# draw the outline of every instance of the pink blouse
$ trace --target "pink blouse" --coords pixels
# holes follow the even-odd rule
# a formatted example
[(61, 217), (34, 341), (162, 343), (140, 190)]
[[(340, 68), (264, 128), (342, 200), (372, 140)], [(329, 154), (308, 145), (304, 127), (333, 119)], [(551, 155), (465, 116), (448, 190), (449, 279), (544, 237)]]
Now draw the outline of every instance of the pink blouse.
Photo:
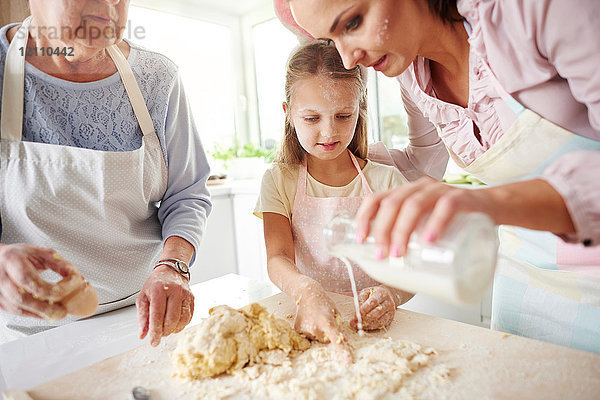
[[(369, 156), (374, 161), (393, 163), (410, 179), (415, 179), (423, 173), (439, 178), (443, 173), (448, 157), (433, 124), (441, 124), (443, 139), (447, 146), (468, 165), (478, 158), (499, 139), (516, 118), (515, 114), (507, 107), (491, 83), (491, 78), (482, 64), (487, 61), (502, 86), (521, 104), (558, 125), (576, 134), (600, 141), (600, 0), (561, 1), (557, 0), (458, 0), (458, 10), (472, 28), (469, 39), (470, 46), (469, 67), (469, 99), (467, 109), (433, 98), (429, 61), (419, 56), (406, 71), (398, 77), (409, 120), (409, 146), (404, 150), (387, 150), (381, 145), (372, 146)], [(591, 239), (593, 244), (600, 244), (600, 153), (591, 151), (576, 151), (563, 156), (546, 169), (542, 177), (564, 197), (578, 233), (567, 238), (570, 242)], [(481, 144), (474, 135), (473, 122), (480, 128)]]

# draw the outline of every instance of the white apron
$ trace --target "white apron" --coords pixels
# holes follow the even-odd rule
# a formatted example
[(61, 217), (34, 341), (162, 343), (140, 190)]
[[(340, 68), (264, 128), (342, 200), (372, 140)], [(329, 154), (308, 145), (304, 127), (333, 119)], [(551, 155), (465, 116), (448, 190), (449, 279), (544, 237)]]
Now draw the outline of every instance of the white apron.
[[(1, 243), (25, 243), (52, 248), (75, 265), (97, 290), (99, 301), (97, 314), (133, 304), (143, 284), (150, 274), (162, 248), (161, 226), (157, 217), (157, 204), (163, 197), (167, 184), (167, 172), (159, 141), (154, 131), (153, 123), (130, 66), (117, 46), (111, 46), (108, 51), (119, 72), (144, 136), (140, 149), (123, 152), (107, 152), (67, 146), (22, 141), (25, 60), (18, 49), (27, 45), (29, 17), (12, 40), (6, 57), (0, 133), (0, 206), (2, 226)], [(19, 317), (0, 311), (0, 342), (73, 321), (73, 316), (55, 323), (33, 318)], [(42, 275), (47, 278), (53, 275), (47, 271)]]
[[(568, 244), (549, 232), (536, 231), (517, 227), (502, 226), (500, 230), (500, 253), (494, 281), (492, 312), (492, 328), (515, 334), (588, 351), (600, 353), (600, 246), (586, 247), (580, 244)], [(542, 174), (545, 168), (562, 155), (574, 151), (600, 151), (600, 142), (576, 135), (534, 113), (521, 105), (504, 90), (487, 65), (497, 90), (507, 104), (517, 115), (517, 119), (503, 136), (485, 153), (469, 165), (465, 165), (459, 157), (449, 151), (457, 165), (487, 184), (499, 184), (536, 178)]]

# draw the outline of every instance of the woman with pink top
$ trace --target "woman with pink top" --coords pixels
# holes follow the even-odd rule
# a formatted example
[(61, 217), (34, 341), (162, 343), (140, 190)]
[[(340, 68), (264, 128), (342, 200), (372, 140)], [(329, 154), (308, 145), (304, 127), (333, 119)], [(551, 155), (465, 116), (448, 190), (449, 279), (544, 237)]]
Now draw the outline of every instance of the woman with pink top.
[[(600, 167), (600, 5), (597, 0), (566, 1), (554, 0), (327, 0), (276, 0), (276, 8), (285, 24), (301, 33), (335, 42), (347, 69), (360, 64), (398, 79), (408, 117), (410, 143), (404, 150), (388, 150), (380, 145), (371, 147), (369, 158), (394, 164), (412, 183), (367, 198), (358, 212), (359, 241), (372, 234), (378, 244), (378, 257), (404, 255), (409, 236), (422, 218), (426, 218), (423, 233), (426, 240), (436, 241), (457, 212), (476, 211), (488, 214), (501, 227), (501, 254), (494, 279), (492, 328), (600, 354), (600, 179), (596, 178)], [(438, 182), (446, 167), (449, 153), (457, 165), (490, 185), (480, 189), (465, 189)]]

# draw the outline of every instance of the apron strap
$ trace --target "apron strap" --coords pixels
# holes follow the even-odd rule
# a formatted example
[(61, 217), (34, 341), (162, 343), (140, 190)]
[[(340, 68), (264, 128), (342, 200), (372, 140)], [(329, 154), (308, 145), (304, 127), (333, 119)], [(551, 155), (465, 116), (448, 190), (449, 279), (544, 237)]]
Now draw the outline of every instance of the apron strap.
[[(298, 182), (297, 181), (296, 199), (300, 193), (301, 196), (306, 196), (307, 167), (306, 160), (302, 160), (304, 161), (299, 165)], [(371, 194), (373, 193), (358, 163), (356, 158), (350, 150), (347, 150), (354, 165), (358, 173), (361, 178), (363, 192), (367, 194)]]
[(130, 99), (131, 104), (139, 124), (144, 135), (154, 134), (154, 126), (146, 104), (138, 84), (128, 62), (117, 45), (112, 45), (106, 49), (114, 62), (120, 74), (123, 83)]
[(358, 163), (356, 158), (353, 153), (349, 150), (348, 151), (348, 152), (353, 163), (358, 173), (361, 178), (362, 186), (363, 191), (367, 194), (371, 194), (373, 193), (363, 172)]
[(2, 93), (2, 106), (0, 126), (0, 139), (16, 141), (20, 141), (22, 136), (23, 113), (24, 103), (24, 82), (25, 54), (27, 46), (31, 16), (26, 18), (15, 35), (8, 49), (5, 61), (4, 75)]
[(303, 197), (306, 196), (306, 192), (307, 170), (307, 166), (306, 159), (305, 159), (300, 163), (299, 168), (298, 175), (298, 179), (296, 191), (296, 199), (299, 195)]

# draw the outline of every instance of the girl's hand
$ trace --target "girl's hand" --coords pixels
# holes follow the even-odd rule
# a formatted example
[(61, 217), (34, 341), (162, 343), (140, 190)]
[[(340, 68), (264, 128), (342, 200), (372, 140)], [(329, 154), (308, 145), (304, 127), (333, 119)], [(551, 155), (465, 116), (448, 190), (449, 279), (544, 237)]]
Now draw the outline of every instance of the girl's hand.
[[(0, 308), (12, 314), (52, 320), (58, 320), (64, 318), (68, 311), (58, 302), (69, 292), (74, 290), (73, 286), (54, 284), (46, 281), (40, 276), (40, 272), (49, 269), (64, 277), (78, 273), (74, 266), (62, 258), (52, 249), (37, 247), (25, 244), (0, 245)], [(83, 285), (83, 279), (72, 281)]]
[(486, 191), (460, 188), (439, 182), (426, 176), (413, 183), (404, 184), (390, 191), (376, 193), (364, 200), (356, 216), (357, 230), (357, 240), (361, 242), (370, 234), (374, 237), (377, 248), (377, 257), (384, 258), (389, 254), (397, 257), (405, 255), (410, 236), (425, 215), (431, 213), (423, 227), (422, 236), (425, 241), (433, 242), (442, 235), (446, 228), (457, 213), (463, 211), (476, 211), (486, 213), (494, 219), (494, 209)]
[[(364, 330), (376, 330), (388, 327), (392, 322), (394, 318), (397, 306), (396, 298), (390, 289), (384, 286), (377, 286), (362, 289), (358, 295), (359, 305), (362, 321), (362, 326)], [(356, 317), (349, 323), (354, 329), (358, 329), (358, 321)]]
[(313, 281), (308, 283), (299, 291), (300, 295), (296, 300), (297, 306), (297, 310), (295, 324), (295, 329), (309, 338), (324, 343), (331, 343), (336, 349), (341, 359), (347, 364), (352, 363), (352, 354), (346, 338), (340, 330), (341, 318), (335, 305), (318, 282)]
[(149, 332), (150, 344), (154, 347), (160, 343), (161, 338), (181, 331), (191, 320), (194, 310), (194, 297), (190, 289), (188, 280), (170, 267), (163, 265), (157, 267), (146, 281), (136, 302), (139, 328), (139, 338), (143, 339)]

